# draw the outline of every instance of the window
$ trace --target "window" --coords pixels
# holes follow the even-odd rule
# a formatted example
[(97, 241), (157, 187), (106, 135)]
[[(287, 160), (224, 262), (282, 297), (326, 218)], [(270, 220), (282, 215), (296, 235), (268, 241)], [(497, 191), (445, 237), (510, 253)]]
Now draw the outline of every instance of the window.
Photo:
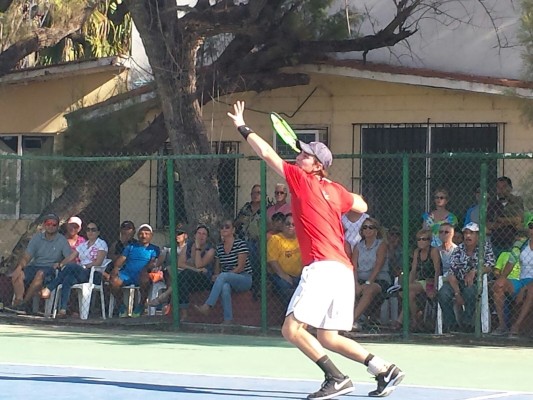
[[(498, 152), (498, 134), (503, 128), (504, 124), (382, 124), (360, 125), (361, 135), (361, 154), (394, 153), (406, 153), (431, 154), (447, 152)], [(435, 189), (443, 187), (449, 190), (453, 202), (451, 211), (457, 215), (462, 223), (461, 218), (474, 200), (472, 196), (474, 186), (480, 182), (480, 160), (474, 159), (465, 160), (442, 158), (414, 158), (410, 160), (409, 205), (409, 212), (412, 225), (421, 227), (421, 214), (433, 206), (432, 194)], [(375, 159), (362, 157), (361, 168), (362, 193), (372, 206), (372, 213), (386, 226), (401, 224), (402, 196), (402, 160), (398, 158), (383, 158)], [(489, 177), (497, 178), (497, 161), (492, 159), (489, 163)]]
[[(53, 170), (50, 166), (50, 162), (39, 160), (23, 160), (12, 158), (0, 158), (0, 218), (9, 219), (30, 218), (38, 216), (41, 212), (52, 201), (52, 184)], [(53, 151), (53, 136), (8, 135), (0, 136), (0, 155), (51, 155)]]
[[(297, 139), (307, 143), (312, 142), (320, 142), (328, 144), (328, 132), (327, 128), (293, 128), (295, 133), (296, 133)], [(274, 131), (274, 138), (273, 143), (277, 153), (281, 156), (294, 156), (294, 151), (280, 139)]]

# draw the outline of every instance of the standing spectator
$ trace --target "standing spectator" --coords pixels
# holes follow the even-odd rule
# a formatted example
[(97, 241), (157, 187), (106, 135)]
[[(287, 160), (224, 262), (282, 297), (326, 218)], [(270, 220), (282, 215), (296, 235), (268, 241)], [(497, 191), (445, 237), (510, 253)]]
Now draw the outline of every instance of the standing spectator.
[(260, 270), (259, 247), (260, 219), (261, 188), (259, 184), (254, 184), (251, 190), (251, 200), (244, 205), (238, 213), (234, 224), (238, 237), (246, 242), (248, 250), (248, 260), (253, 272), (253, 282), (252, 293), (254, 299), (258, 299), (260, 290)]
[(290, 204), (287, 200), (288, 193), (286, 185), (282, 183), (277, 183), (275, 187), (274, 197), (276, 202), (268, 208), (266, 214), (267, 212), (267, 218), (268, 222), (272, 221), (272, 216), (276, 213), (281, 212), (284, 216), (291, 212), (291, 208)]
[(12, 283), (14, 291), (14, 299), (12, 307), (6, 307), (6, 310), (18, 313), (26, 313), (30, 306), (29, 302), (41, 289), (43, 285), (48, 283), (54, 278), (56, 270), (60, 269), (67, 264), (76, 260), (78, 253), (71, 249), (65, 237), (58, 232), (59, 226), (59, 219), (57, 215), (52, 214), (45, 216), (43, 222), (44, 232), (36, 233), (31, 239), (25, 252), (15, 268), (11, 273)]
[(480, 185), (476, 186), (474, 190), (474, 194), (476, 201), (476, 203), (470, 207), (467, 211), (465, 216), (464, 225), (466, 225), (470, 223), (471, 222), (477, 223), (479, 226), (480, 205), (481, 191), (479, 186)]
[(441, 265), (441, 274), (445, 280), (450, 272), (451, 262), (451, 257), (454, 251), (457, 246), (453, 241), (455, 230), (454, 226), (449, 223), (442, 223), (439, 229), (439, 236), (441, 240), (441, 245), (437, 248), (439, 252)]
[[(88, 222), (86, 230), (88, 240), (77, 246), (76, 250), (79, 255), (79, 263), (70, 263), (65, 266), (54, 279), (43, 288), (41, 292), (41, 297), (45, 299), (49, 298), (52, 291), (56, 289), (61, 283), (62, 287), (57, 318), (66, 318), (68, 301), (70, 296), (72, 285), (88, 282), (90, 275), (90, 269), (94, 266), (100, 266), (106, 257), (108, 249), (106, 242), (99, 237), (100, 231), (96, 223)], [(98, 275), (94, 277), (94, 283), (98, 285), (101, 278), (100, 273), (95, 273)]]
[(361, 240), (360, 229), (363, 223), (369, 216), (367, 213), (359, 213), (355, 211), (351, 210), (346, 213), (342, 215), (341, 221), (344, 229), (344, 238), (345, 240), (344, 245), (347, 256), (351, 259), (352, 254), (354, 246)]
[(231, 292), (243, 292), (251, 289), (252, 285), (252, 271), (248, 257), (248, 250), (245, 241), (235, 237), (235, 227), (231, 220), (225, 220), (221, 226), (220, 234), (222, 241), (216, 248), (216, 253), (215, 272), (212, 278), (214, 283), (208, 298), (204, 304), (195, 308), (203, 315), (208, 315), (220, 297), (222, 303), (224, 324), (229, 324), (233, 323), (233, 315), (231, 297)]
[(268, 264), (272, 271), (271, 278), (275, 291), (279, 296), (285, 307), (288, 305), (294, 291), (298, 285), (302, 270), (301, 256), (299, 244), (296, 235), (293, 217), (290, 212), (285, 218), (284, 227), (282, 232), (272, 236), (267, 245), (267, 258)]
[[(494, 283), (493, 288), (493, 297), (496, 311), (497, 311), (499, 325), (492, 333), (496, 335), (502, 335), (508, 333), (509, 330), (505, 319), (504, 304), (508, 295), (514, 300), (522, 290), (526, 290), (526, 286), (533, 282), (533, 215), (528, 215), (526, 219), (526, 226), (528, 230), (528, 239), (516, 242), (513, 247), (510, 253), (509, 259), (504, 269)], [(509, 276), (519, 261), (520, 265), (520, 274), (519, 279), (510, 279)], [(518, 318), (519, 322), (513, 326), (513, 334), (518, 334), (519, 328), (522, 321), (525, 317), (521, 310)]]
[(362, 225), (360, 231), (362, 239), (353, 249), (352, 258), (352, 263), (354, 268), (356, 304), (354, 315), (354, 321), (353, 330), (360, 330), (361, 328), (357, 321), (361, 315), (365, 312), (372, 302), (380, 293), (384, 294), (390, 285), (391, 281), (389, 270), (387, 255), (387, 245), (379, 222), (376, 218), (368, 217)]
[(513, 188), (511, 179), (505, 176), (502, 176), (497, 179), (496, 186), (496, 198), (489, 202), (487, 212), (487, 226), (496, 257), (503, 251), (510, 250), (513, 244), (518, 231), (522, 223), (522, 216), (524, 212), (523, 202), (522, 198), (511, 193)]
[(121, 289), (124, 286), (134, 285), (140, 287), (140, 302), (134, 309), (132, 313), (132, 317), (138, 317), (143, 315), (150, 285), (150, 280), (148, 274), (157, 264), (156, 260), (160, 257), (160, 251), (159, 247), (152, 244), (153, 230), (151, 226), (147, 224), (143, 224), (137, 229), (138, 241), (128, 245), (123, 250), (122, 255), (118, 257), (114, 264), (114, 268), (111, 273), (110, 286), (111, 291), (116, 300), (119, 305), (119, 317), (127, 317), (127, 309), (123, 303)]
[(423, 221), (422, 228), (431, 230), (432, 234), (432, 240), (431, 244), (434, 248), (440, 246), (441, 242), (439, 236), (439, 228), (442, 223), (447, 222), (455, 226), (459, 223), (457, 217), (446, 208), (449, 200), (449, 196), (448, 191), (442, 188), (438, 188), (434, 193), (434, 197), (435, 209), (422, 215)]
[[(455, 249), (452, 254), (450, 269), (447, 279), (438, 293), (438, 300), (442, 309), (443, 323), (443, 331), (449, 331), (453, 329), (457, 326), (454, 311), (454, 303), (460, 307), (464, 306), (464, 312), (459, 322), (464, 331), (469, 332), (473, 332), (474, 328), (474, 315), (477, 290), (477, 274), (479, 254), (479, 226), (473, 222), (463, 228), (464, 242)], [(483, 261), (484, 267), (482, 273), (490, 273), (495, 263), (494, 254), (490, 242), (487, 240), (485, 244), (485, 257)]]

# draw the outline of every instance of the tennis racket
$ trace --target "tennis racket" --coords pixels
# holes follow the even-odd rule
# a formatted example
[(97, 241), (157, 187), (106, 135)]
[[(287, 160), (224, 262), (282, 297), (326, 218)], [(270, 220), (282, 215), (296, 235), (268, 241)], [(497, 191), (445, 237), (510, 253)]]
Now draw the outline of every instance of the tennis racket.
[(297, 137), (295, 133), (288, 123), (278, 114), (274, 112), (270, 112), (270, 117), (272, 124), (273, 129), (282, 140), (297, 153), (302, 152), (298, 145), (298, 141)]

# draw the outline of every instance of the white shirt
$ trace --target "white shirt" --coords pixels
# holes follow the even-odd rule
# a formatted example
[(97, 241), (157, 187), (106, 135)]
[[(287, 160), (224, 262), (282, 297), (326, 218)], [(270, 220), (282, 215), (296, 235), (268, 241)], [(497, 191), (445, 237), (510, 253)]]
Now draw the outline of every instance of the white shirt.
[(83, 265), (89, 264), (95, 261), (98, 255), (98, 251), (102, 250), (108, 253), (108, 247), (105, 241), (98, 237), (95, 242), (92, 246), (88, 246), (89, 242), (87, 241), (77, 246), (76, 249), (78, 251), (79, 255), (80, 264)]

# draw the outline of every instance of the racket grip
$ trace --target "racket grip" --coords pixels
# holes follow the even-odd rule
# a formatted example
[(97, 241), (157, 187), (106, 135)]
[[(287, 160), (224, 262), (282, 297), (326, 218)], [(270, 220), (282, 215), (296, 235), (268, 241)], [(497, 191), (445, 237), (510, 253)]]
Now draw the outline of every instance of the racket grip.
[(248, 127), (247, 125), (242, 125), (236, 128), (243, 137), (246, 140), (249, 135), (254, 131)]

